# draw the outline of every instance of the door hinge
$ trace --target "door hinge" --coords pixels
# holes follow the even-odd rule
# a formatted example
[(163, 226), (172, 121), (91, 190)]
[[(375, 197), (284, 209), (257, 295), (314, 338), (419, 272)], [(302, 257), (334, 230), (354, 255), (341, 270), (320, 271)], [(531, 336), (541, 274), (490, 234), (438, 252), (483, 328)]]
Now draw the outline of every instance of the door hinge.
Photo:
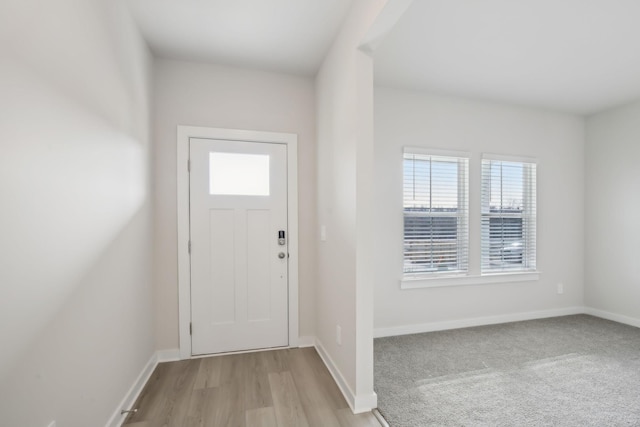
[(188, 253), (191, 254), (191, 242), (189, 239), (188, 246)]
[(187, 162), (187, 167), (189, 173), (190, 171), (190, 167), (191, 163), (189, 159)]
[(190, 331), (190, 335), (192, 335), (193, 330), (192, 326), (192, 322), (190, 322), (190, 326), (189, 327)]

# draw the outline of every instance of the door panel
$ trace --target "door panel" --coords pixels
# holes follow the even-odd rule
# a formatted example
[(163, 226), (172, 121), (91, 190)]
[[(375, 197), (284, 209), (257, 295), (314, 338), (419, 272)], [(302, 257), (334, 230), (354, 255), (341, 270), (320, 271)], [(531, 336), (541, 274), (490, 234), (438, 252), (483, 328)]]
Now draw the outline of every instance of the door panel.
[(274, 238), (270, 231), (269, 225), (271, 221), (269, 210), (247, 210), (247, 221), (248, 253), (247, 259), (248, 317), (249, 321), (262, 321), (270, 318), (270, 305), (271, 305), (269, 288), (270, 275), (264, 272), (270, 272), (270, 266), (271, 260), (269, 248), (269, 240)]
[(192, 354), (205, 354), (283, 346), (288, 345), (288, 263), (286, 239), (283, 246), (278, 243), (278, 232), (287, 230), (287, 162), (286, 144), (276, 144), (200, 139), (190, 139), (191, 298), (192, 312)]
[[(209, 241), (218, 243), (211, 246), (209, 261), (210, 265), (210, 281), (217, 285), (211, 287), (210, 303), (210, 314), (212, 323), (217, 324), (233, 323), (235, 317), (235, 270), (227, 267), (235, 264), (235, 236), (234, 211), (230, 209), (210, 209), (209, 214)], [(193, 277), (200, 277), (199, 274)]]

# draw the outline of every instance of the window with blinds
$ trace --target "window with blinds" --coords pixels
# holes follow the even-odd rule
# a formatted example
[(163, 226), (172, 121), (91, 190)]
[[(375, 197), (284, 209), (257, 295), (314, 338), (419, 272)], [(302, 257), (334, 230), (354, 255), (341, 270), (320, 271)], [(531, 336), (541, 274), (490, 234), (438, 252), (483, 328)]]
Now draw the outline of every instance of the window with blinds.
[(500, 159), (482, 158), (482, 190), (481, 201), (482, 205), (481, 226), (481, 273), (521, 271), (532, 271), (536, 269), (536, 164), (532, 162), (511, 161)]
[(468, 158), (445, 155), (437, 155), (425, 154), (407, 149), (404, 154), (403, 163), (404, 252), (404, 273), (408, 275), (417, 274), (446, 273), (466, 273), (468, 269)]

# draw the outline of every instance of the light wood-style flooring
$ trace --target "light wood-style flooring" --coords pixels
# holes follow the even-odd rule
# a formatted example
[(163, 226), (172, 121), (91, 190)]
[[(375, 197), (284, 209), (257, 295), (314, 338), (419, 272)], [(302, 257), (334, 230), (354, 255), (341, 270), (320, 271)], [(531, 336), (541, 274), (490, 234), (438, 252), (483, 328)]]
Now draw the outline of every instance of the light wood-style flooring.
[(127, 427), (155, 427), (164, 426), (189, 427), (196, 426), (269, 427), (274, 426), (317, 427), (381, 427), (372, 413), (353, 415), (333, 379), (314, 348), (300, 348), (211, 357), (159, 364), (151, 376), (134, 407), (138, 409), (137, 413), (131, 414), (123, 424)]

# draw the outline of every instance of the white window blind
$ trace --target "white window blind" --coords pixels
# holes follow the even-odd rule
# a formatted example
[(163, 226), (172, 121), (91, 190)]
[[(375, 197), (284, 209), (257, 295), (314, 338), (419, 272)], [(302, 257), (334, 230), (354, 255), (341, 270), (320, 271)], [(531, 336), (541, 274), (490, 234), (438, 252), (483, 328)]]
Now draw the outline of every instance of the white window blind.
[(404, 274), (466, 273), (468, 269), (468, 158), (449, 156), (422, 154), (405, 150), (403, 162), (404, 254)]
[(531, 271), (536, 269), (536, 164), (531, 162), (497, 160), (484, 158), (482, 164), (481, 269), (482, 273), (517, 271)]

